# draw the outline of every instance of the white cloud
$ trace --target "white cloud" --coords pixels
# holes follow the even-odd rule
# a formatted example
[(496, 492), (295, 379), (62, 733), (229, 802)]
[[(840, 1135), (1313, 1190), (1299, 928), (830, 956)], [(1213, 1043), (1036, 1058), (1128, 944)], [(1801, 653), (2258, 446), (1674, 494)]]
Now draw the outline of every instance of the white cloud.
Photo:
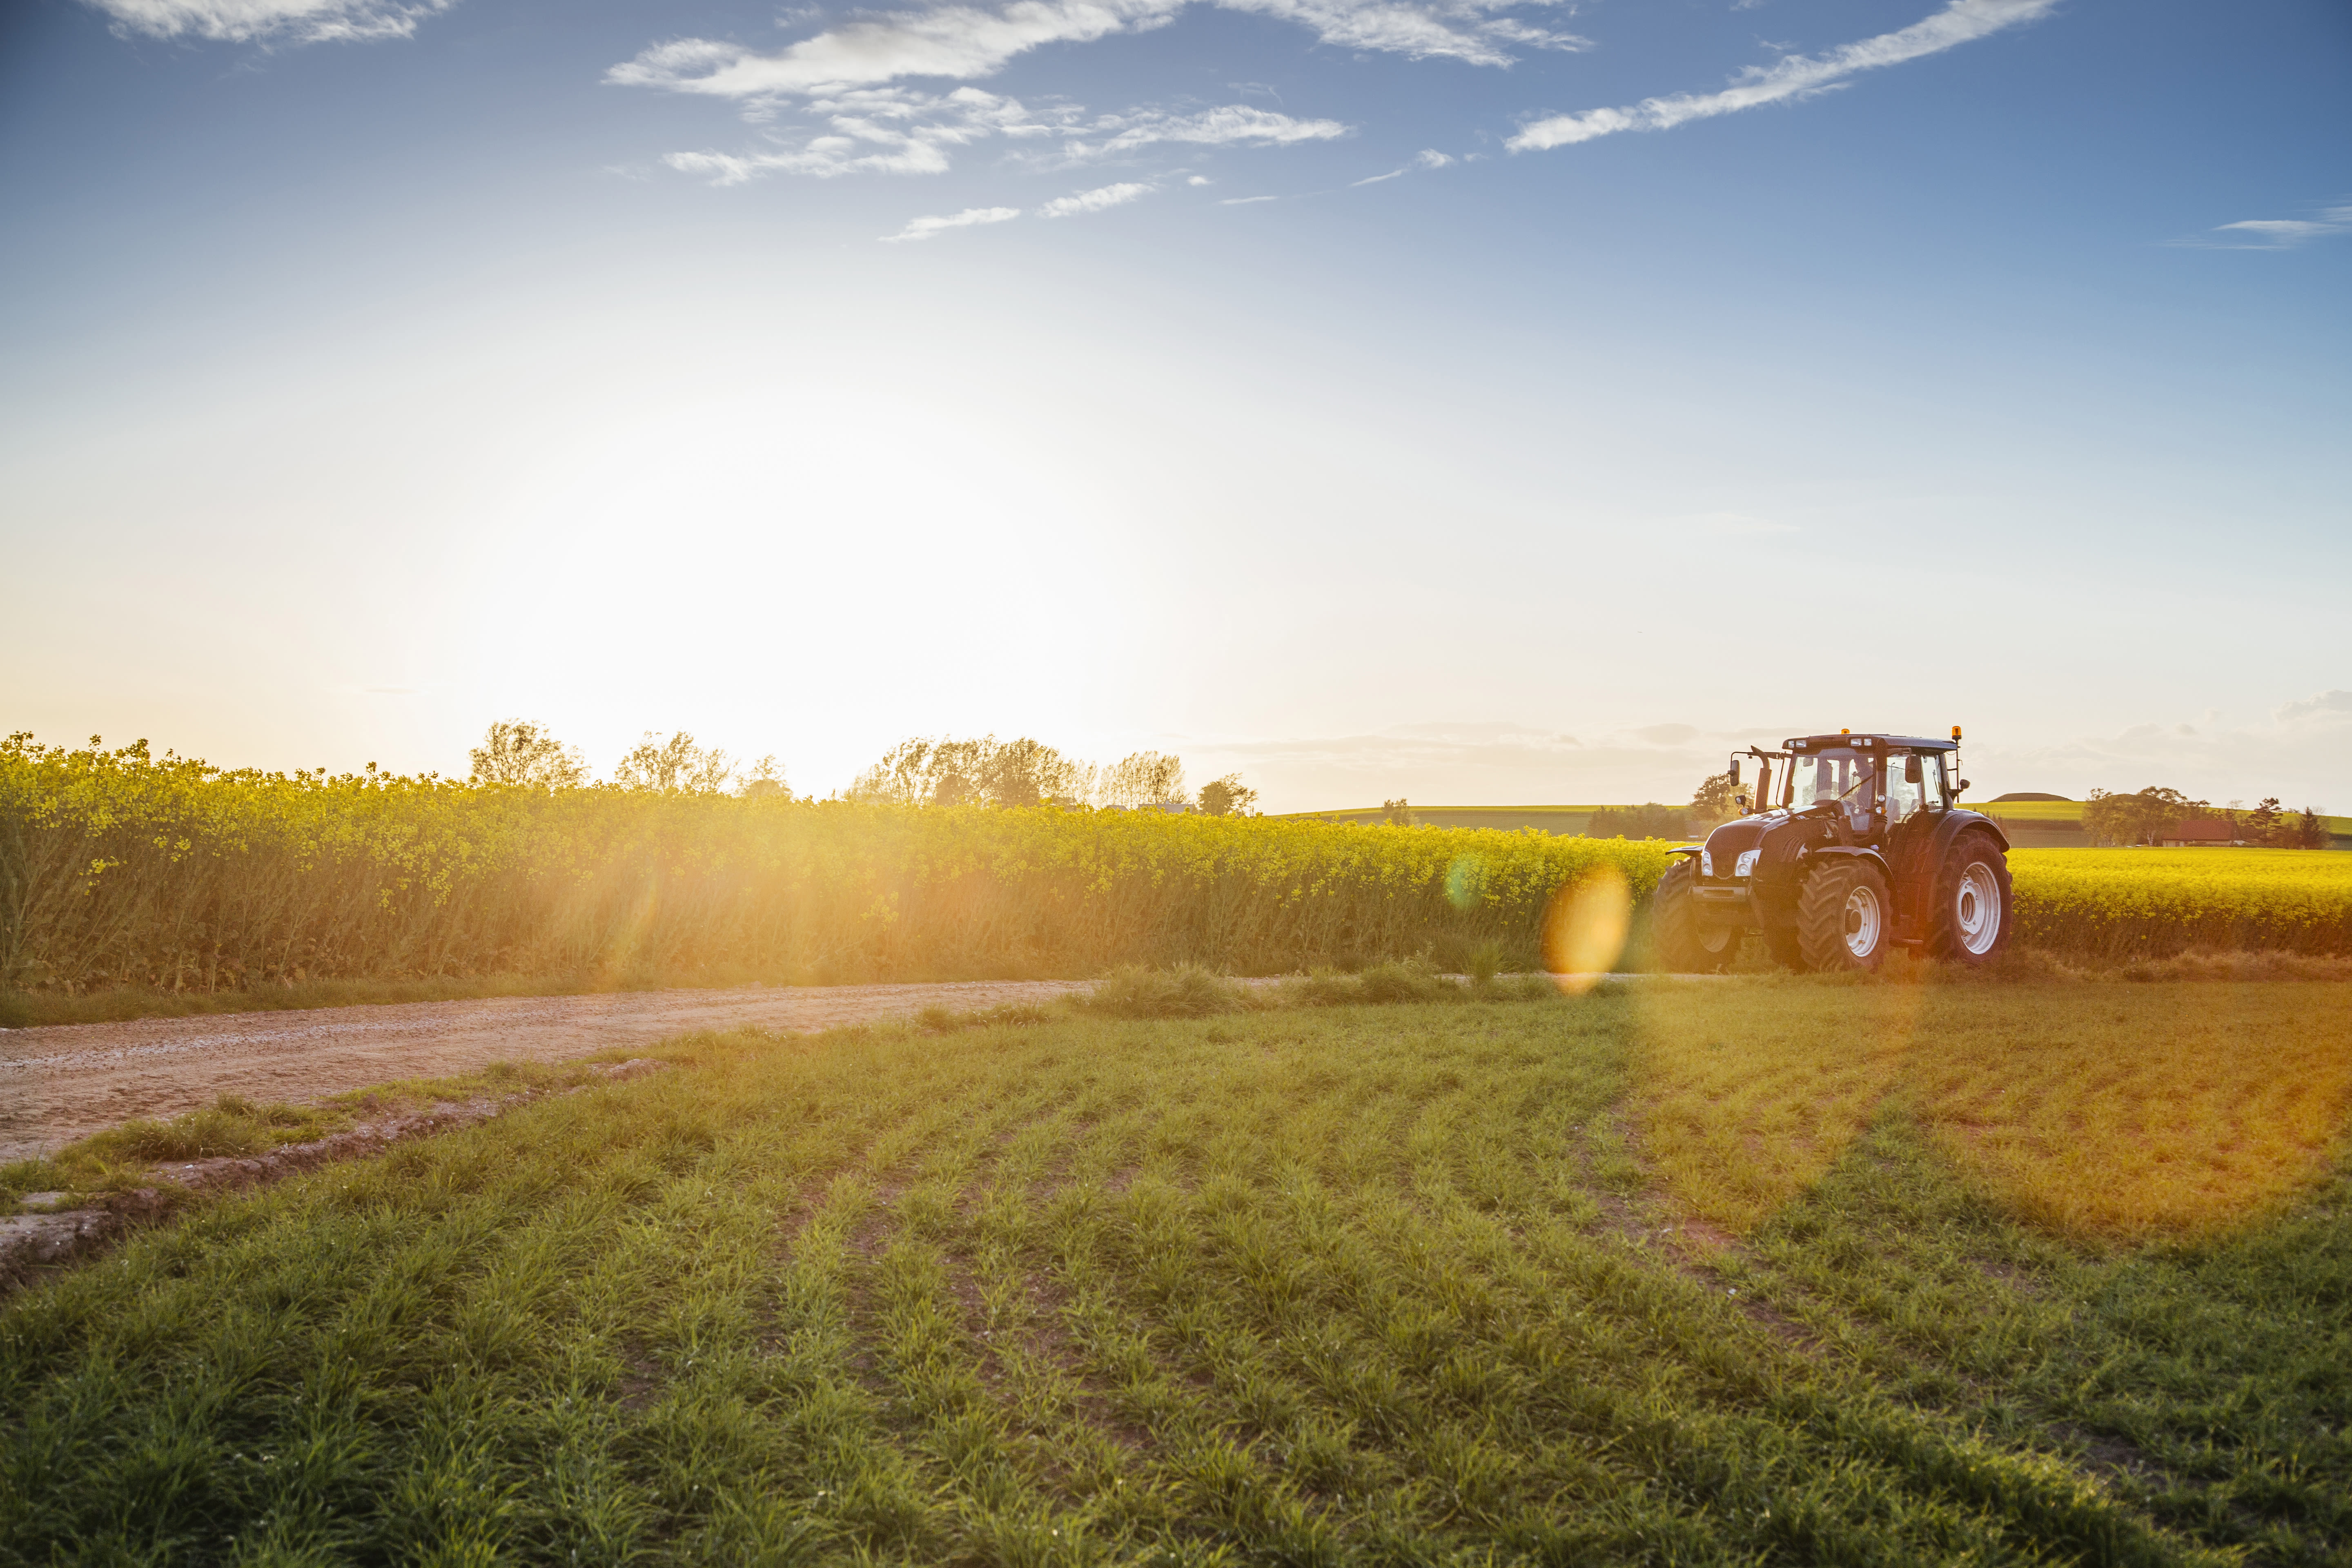
[(1253, 205), (1274, 202), (1279, 200), (1278, 196), (1268, 195), (1236, 198), (1229, 198), (1221, 200), (1218, 205)]
[(1362, 186), (1395, 179), (1415, 169), (1436, 169), (1445, 167), (1457, 161), (1451, 156), (1433, 150), (1423, 150), (1404, 164), (1391, 172), (1353, 182), (1351, 188)]
[(299, 43), (411, 37), (419, 20), (448, 8), (455, 0), (85, 0), (115, 20), (117, 30), (165, 38), (191, 36), (216, 40), (242, 42), (286, 37)]
[(982, 208), (969, 208), (952, 215), (919, 217), (909, 221), (898, 234), (881, 237), (885, 243), (928, 240), (945, 231), (962, 227), (1000, 223), (1021, 216), (1019, 208), (998, 206)]
[(1454, 4), (1414, 4), (1408, 0), (1214, 0), (1223, 8), (1276, 16), (1308, 27), (1325, 43), (1349, 48), (1403, 54), (1412, 58), (1450, 58), (1478, 65), (1507, 66), (1515, 60), (1512, 46), (1577, 50), (1590, 46), (1586, 39), (1541, 28), (1492, 14), (1513, 7), (1514, 0), (1460, 0)]
[(1197, 175), (1190, 175), (1185, 182), (1188, 185), (1196, 187), (1206, 186), (1213, 183), (1209, 177)]
[[(1074, 158), (1110, 156), (1154, 143), (1274, 146), (1338, 139), (1350, 134), (1352, 127), (1335, 120), (1304, 120), (1244, 105), (1227, 105), (1186, 115), (1171, 115), (1156, 110), (1101, 117), (1083, 133), (1072, 134), (1065, 143), (1066, 153)], [(1100, 142), (1086, 142), (1084, 135), (1101, 135)]]
[(1600, 109), (1550, 117), (1528, 123), (1507, 143), (1512, 151), (1541, 150), (1585, 142), (1622, 132), (1671, 129), (1685, 122), (1835, 89), (1854, 74), (1932, 55), (2050, 14), (2057, 0), (1951, 0), (1945, 9), (1906, 28), (1840, 47), (1821, 57), (1790, 56), (1769, 67), (1750, 67), (1722, 92), (1651, 98), (1631, 107)]
[(2324, 208), (2315, 219), (2260, 219), (2243, 220), (2218, 226), (2208, 237), (2180, 243), (2198, 247), (2273, 250), (2293, 248), (2310, 239), (2352, 231), (2352, 205)]
[(1154, 191), (1154, 185), (1139, 183), (1118, 183), (1047, 201), (1037, 209), (1037, 216), (1047, 218), (1058, 218), (1101, 211), (1109, 207), (1133, 202)]
[[(989, 75), (1020, 54), (1054, 42), (1085, 42), (1168, 24), (1190, 0), (1016, 0), (998, 7), (946, 5), (852, 20), (770, 54), (730, 42), (688, 37), (650, 47), (606, 72), (609, 82), (754, 101), (920, 76), (968, 79)], [(1496, 13), (1559, 0), (1213, 0), (1221, 7), (1276, 16), (1307, 26), (1324, 42), (1342, 47), (1498, 66), (1511, 64), (1514, 47), (1580, 48), (1586, 40), (1535, 26)], [(197, 5), (205, 0), (109, 0), (120, 4)]]
[(1017, 0), (998, 9), (952, 5), (853, 21), (769, 55), (735, 44), (691, 38), (652, 47), (606, 72), (608, 82), (730, 98), (759, 100), (884, 82), (908, 75), (968, 79), (989, 75), (1017, 55), (1048, 43), (1092, 41), (1116, 33), (1158, 26), (1172, 18), (1185, 0)]
[(1999, 781), (1993, 794), (2008, 790), (2045, 790), (2080, 799), (2091, 786), (2127, 792), (2150, 784), (2174, 787), (2219, 803), (2274, 794), (2320, 811), (2344, 808), (2344, 782), (2352, 764), (2352, 691), (2334, 689), (2277, 707), (2266, 721), (2235, 721), (2209, 710), (2196, 725), (2178, 721), (2135, 723), (2113, 733), (2076, 736), (2037, 746), (1974, 748), (1976, 779)]
[(890, 88), (849, 89), (811, 101), (808, 109), (826, 117), (827, 131), (796, 142), (772, 132), (772, 148), (744, 153), (693, 152), (667, 154), (663, 162), (684, 173), (708, 174), (715, 184), (736, 184), (772, 172), (827, 178), (856, 174), (938, 174), (950, 168), (949, 150), (998, 135), (1014, 139), (1052, 135), (1063, 115), (1040, 120), (1018, 100), (967, 87), (939, 96)]
[(2311, 699), (2287, 703), (2276, 710), (2274, 717), (2281, 725), (2312, 727), (2352, 727), (2352, 691), (2338, 689), (2327, 691)]
[(1353, 129), (1335, 120), (1304, 120), (1245, 106), (1226, 106), (1182, 115), (1144, 110), (1084, 121), (1082, 110), (1064, 103), (1034, 112), (1020, 101), (966, 86), (940, 96), (886, 86), (845, 89), (809, 100), (808, 110), (826, 117), (822, 133), (768, 132), (769, 147), (737, 153), (705, 151), (667, 153), (663, 162), (683, 173), (708, 175), (715, 184), (737, 184), (771, 173), (826, 178), (856, 174), (938, 174), (949, 170), (952, 150), (997, 136), (1018, 142), (1059, 138), (1058, 151), (1045, 161), (1056, 166), (1114, 156), (1155, 143), (1273, 146), (1339, 138)]

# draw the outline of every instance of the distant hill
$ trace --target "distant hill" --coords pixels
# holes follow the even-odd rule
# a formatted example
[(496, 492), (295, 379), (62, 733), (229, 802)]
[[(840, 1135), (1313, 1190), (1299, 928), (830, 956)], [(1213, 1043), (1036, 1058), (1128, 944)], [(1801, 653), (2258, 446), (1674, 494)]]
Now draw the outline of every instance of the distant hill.
[(2053, 794), (2027, 792), (2015, 792), (1995, 797), (1991, 804), (2038, 802), (2063, 802), (2069, 798)]

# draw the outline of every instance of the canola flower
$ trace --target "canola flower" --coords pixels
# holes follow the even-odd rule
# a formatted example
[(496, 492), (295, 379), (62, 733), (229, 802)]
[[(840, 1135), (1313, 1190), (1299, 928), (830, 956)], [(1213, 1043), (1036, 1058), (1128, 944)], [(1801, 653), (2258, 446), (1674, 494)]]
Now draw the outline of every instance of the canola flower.
[(2262, 849), (2057, 849), (2012, 852), (2019, 937), (2025, 944), (2069, 955), (2104, 959), (2169, 955), (2198, 947), (2336, 954), (2352, 952), (2352, 855), (2331, 851)]
[(1443, 960), (1493, 943), (1507, 963), (1531, 968), (1552, 896), (1608, 866), (1640, 897), (1668, 864), (1665, 846), (1480, 830), (1439, 830), (1076, 810), (902, 807), (597, 787), (550, 791), (386, 774), (226, 771), (133, 747), (69, 751), (17, 735), (0, 747), (0, 984), (74, 991), (118, 984), (216, 991), (293, 980), (519, 973), (750, 972), (798, 980), (840, 981), (1008, 973), (1087, 973), (1130, 962), (1269, 973), (1435, 952)]
[[(119, 984), (212, 991), (299, 980), (587, 973), (742, 973), (805, 981), (1097, 973), (1118, 963), (1196, 963), (1239, 973), (1270, 973), (1431, 953), (1451, 966), (1483, 945), (1510, 968), (1547, 963), (1546, 912), (1608, 868), (1638, 908), (1669, 861), (1665, 843), (1550, 837), (1536, 833), (1038, 809), (914, 808), (595, 787), (548, 791), (376, 773), (228, 771), (134, 746), (68, 750), (17, 735), (0, 743), (0, 988), (76, 992)], [(2352, 953), (2352, 857), (2319, 851), (2060, 851), (2015, 855), (2020, 941), (2063, 955), (2107, 959), (2167, 955), (2198, 946)]]

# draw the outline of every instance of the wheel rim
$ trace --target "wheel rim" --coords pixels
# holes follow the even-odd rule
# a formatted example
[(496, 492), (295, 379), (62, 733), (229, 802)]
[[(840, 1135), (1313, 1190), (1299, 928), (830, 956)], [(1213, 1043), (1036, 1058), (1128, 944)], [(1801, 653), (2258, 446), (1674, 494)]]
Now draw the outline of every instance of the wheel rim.
[(1973, 862), (1964, 870), (1956, 892), (1954, 921), (1960, 946), (1970, 955), (1981, 956), (1990, 951), (2000, 935), (2001, 912), (1999, 887), (1991, 868), (1983, 862)]
[(1882, 905), (1875, 889), (1868, 885), (1857, 885), (1850, 891), (1844, 912), (1844, 941), (1849, 952), (1856, 959), (1868, 959), (1878, 948), (1883, 922)]
[(1697, 934), (1697, 942), (1702, 950), (1710, 956), (1717, 956), (1726, 952), (1731, 944), (1735, 934), (1728, 927), (1712, 931), (1702, 930)]

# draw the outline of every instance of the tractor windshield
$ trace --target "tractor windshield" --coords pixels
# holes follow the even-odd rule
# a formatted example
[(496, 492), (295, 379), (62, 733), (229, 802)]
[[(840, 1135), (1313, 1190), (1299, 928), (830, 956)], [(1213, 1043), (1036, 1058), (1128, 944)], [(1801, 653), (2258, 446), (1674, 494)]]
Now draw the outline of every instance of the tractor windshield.
[(1788, 805), (1798, 812), (1816, 805), (1838, 801), (1852, 816), (1867, 817), (1874, 803), (1874, 760), (1844, 748), (1834, 748), (1791, 758)]

